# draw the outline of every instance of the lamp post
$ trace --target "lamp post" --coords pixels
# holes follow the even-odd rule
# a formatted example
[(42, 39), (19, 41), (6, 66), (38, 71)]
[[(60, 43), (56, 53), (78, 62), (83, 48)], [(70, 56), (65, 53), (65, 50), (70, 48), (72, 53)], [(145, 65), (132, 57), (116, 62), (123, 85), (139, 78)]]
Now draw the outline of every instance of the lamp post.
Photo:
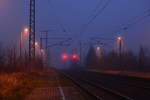
[(123, 37), (122, 36), (118, 36), (117, 39), (119, 47), (119, 56), (121, 56), (122, 52), (122, 47)]
[(22, 58), (22, 53), (23, 41), (23, 34), (28, 34), (29, 30), (28, 28), (24, 28), (22, 33), (21, 31), (20, 34), (20, 58)]
[(22, 32), (20, 32), (20, 58), (22, 58)]
[(117, 38), (117, 42), (119, 47), (118, 46), (119, 52), (119, 57), (120, 63), (120, 67), (122, 67), (122, 51), (123, 41), (123, 37), (122, 36), (118, 36)]
[(102, 53), (102, 48), (99, 46), (97, 46), (96, 49), (96, 53), (98, 57), (101, 57)]

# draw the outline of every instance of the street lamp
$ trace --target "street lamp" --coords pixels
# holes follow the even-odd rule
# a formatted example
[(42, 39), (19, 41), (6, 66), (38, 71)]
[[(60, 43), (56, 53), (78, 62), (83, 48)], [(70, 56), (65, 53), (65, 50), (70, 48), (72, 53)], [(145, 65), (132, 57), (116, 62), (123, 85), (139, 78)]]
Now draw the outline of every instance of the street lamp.
[(45, 54), (45, 50), (44, 49), (40, 49), (41, 56), (44, 56)]
[(20, 59), (22, 56), (22, 32), (20, 32)]
[(98, 57), (100, 57), (102, 53), (102, 48), (99, 46), (97, 46), (96, 49), (96, 53)]
[(98, 45), (96, 48), (96, 51), (100, 51), (101, 49)]
[(24, 28), (24, 30), (23, 31), (26, 36), (27, 36), (29, 32), (29, 28)]
[(23, 33), (24, 35), (25, 33), (26, 37), (29, 32), (29, 28), (25, 27), (27, 28), (24, 28), (22, 32), (20, 32), (20, 58), (22, 56), (22, 52), (23, 40)]
[(119, 35), (117, 38), (118, 41), (121, 41), (122, 39), (121, 35), (120, 37)]
[(27, 33), (29, 32), (29, 29), (28, 28), (24, 28), (24, 32)]
[(39, 43), (37, 42), (35, 42), (35, 47), (39, 47)]
[(117, 38), (117, 42), (119, 46), (119, 53), (120, 55), (122, 51), (123, 41), (123, 37), (122, 36), (118, 36)]
[(119, 46), (118, 50), (119, 48), (119, 54), (120, 64), (120, 68), (122, 65), (122, 51), (123, 41), (123, 37), (122, 36), (118, 36), (117, 38), (117, 42)]

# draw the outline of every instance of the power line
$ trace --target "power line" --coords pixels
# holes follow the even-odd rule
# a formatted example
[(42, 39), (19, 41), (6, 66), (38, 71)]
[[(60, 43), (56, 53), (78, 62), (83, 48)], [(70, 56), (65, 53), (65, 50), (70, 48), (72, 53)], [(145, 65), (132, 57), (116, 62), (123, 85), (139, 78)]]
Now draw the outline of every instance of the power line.
[(142, 15), (143, 16), (136, 16), (130, 19), (129, 21), (130, 22), (125, 25), (126, 24), (122, 24), (120, 28), (116, 31), (116, 33), (120, 32), (122, 30), (127, 30), (131, 27), (137, 24), (141, 21), (148, 17), (150, 17), (150, 9), (146, 10)]
[(97, 17), (98, 16), (102, 13), (103, 13), (103, 12), (107, 7), (109, 4), (111, 0), (107, 0), (107, 1), (103, 7), (89, 20), (87, 24), (83, 25), (83, 28), (81, 28), (80, 33), (81, 34), (82, 33), (83, 34), (86, 30), (90, 23), (91, 24)]
[(138, 23), (148, 17), (150, 17), (150, 12), (146, 14), (145, 15), (140, 17), (141, 18), (137, 18), (134, 22), (127, 24), (127, 26), (122, 29), (125, 30), (126, 30), (130, 27), (137, 24)]
[(89, 15), (89, 19), (90, 18), (94, 15), (92, 14), (97, 12), (96, 11), (99, 9), (103, 2), (103, 0), (100, 0), (92, 12), (93, 13)]
[[(61, 46), (65, 46), (65, 49), (67, 49), (71, 46), (69, 45), (72, 45), (74, 41), (73, 40), (72, 38), (67, 38), (65, 34), (64, 38), (67, 39), (59, 42), (60, 43), (53, 44), (51, 45)], [(65, 25), (63, 24), (61, 18), (60, 20), (60, 16), (58, 16), (58, 15), (55, 10), (55, 13), (54, 13), (56, 17), (59, 22), (59, 25), (63, 32), (67, 34), (68, 36), (71, 32), (72, 33), (69, 27), (65, 26), (67, 25), (63, 26)], [(51, 6), (50, 5), (49, 8), (52, 7), (50, 8), (54, 9), (54, 5), (52, 4), (52, 0), (48, 0)], [(50, 44), (49, 46), (51, 46)], [(70, 42), (71, 41), (73, 42)]]
[[(63, 32), (68, 34), (69, 32), (70, 34), (69, 28), (67, 27), (69, 29), (66, 29), (66, 28), (61, 22), (63, 21), (61, 21), (59, 16), (57, 16), (59, 15), (55, 13), (57, 12), (54, 13), (59, 22), (59, 25)], [(51, 8), (54, 9), (53, 5), (52, 4), (52, 0), (48, 0), (48, 1), (51, 5)], [(50, 9), (50, 6), (49, 7)]]

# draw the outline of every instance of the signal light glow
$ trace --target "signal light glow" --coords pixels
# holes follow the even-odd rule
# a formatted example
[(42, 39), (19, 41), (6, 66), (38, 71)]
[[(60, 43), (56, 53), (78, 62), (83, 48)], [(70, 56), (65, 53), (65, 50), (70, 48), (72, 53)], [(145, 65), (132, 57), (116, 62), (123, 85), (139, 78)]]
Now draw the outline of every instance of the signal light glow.
[(78, 59), (78, 55), (76, 54), (72, 54), (72, 58), (73, 60), (77, 60)]
[(65, 53), (61, 55), (61, 59), (63, 60), (67, 60), (68, 58), (68, 54)]

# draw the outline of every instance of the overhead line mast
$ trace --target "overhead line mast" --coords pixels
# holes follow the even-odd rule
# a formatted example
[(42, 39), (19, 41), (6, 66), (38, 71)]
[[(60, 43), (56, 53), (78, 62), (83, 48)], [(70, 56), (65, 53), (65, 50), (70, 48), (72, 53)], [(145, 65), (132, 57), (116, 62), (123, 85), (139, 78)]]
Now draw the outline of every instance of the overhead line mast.
[(35, 57), (35, 0), (30, 0), (30, 10), (29, 23), (29, 57), (30, 59)]

